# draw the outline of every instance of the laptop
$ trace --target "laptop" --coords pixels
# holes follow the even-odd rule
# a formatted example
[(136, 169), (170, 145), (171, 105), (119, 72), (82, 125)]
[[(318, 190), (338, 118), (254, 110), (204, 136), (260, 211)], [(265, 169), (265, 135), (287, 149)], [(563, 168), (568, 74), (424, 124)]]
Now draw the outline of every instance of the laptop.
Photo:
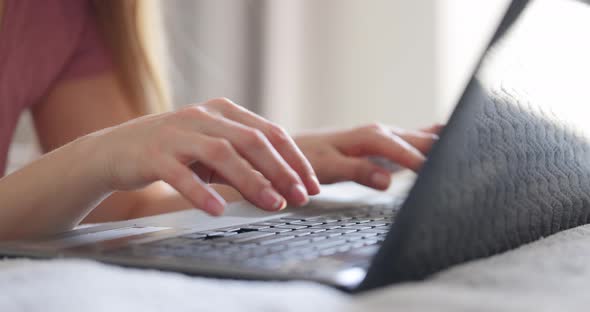
[(112, 264), (224, 278), (265, 280), (311, 280), (352, 292), (359, 292), (405, 281), (421, 280), (454, 265), (500, 253), (565, 229), (588, 223), (590, 219), (590, 129), (589, 124), (590, 89), (587, 77), (590, 73), (590, 5), (581, 1), (567, 0), (537, 0), (511, 2), (454, 111), (407, 196), (392, 200), (385, 204), (369, 204), (350, 209), (308, 207), (253, 220), (237, 218), (230, 224), (220, 222), (219, 226), (205, 230), (187, 227), (158, 230), (143, 226), (112, 228), (101, 232), (89, 227), (83, 235), (102, 235), (103, 240), (86, 244), (72, 243), (72, 237), (42, 242), (8, 242), (0, 245), (0, 254), (12, 257), (71, 257), (93, 259)]

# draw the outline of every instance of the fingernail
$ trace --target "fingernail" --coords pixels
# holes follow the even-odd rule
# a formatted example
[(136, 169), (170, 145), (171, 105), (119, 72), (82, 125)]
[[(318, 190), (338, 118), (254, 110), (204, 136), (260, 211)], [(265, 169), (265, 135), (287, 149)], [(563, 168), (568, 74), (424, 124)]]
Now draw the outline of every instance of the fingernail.
[(266, 188), (260, 193), (261, 201), (265, 207), (269, 207), (273, 210), (279, 210), (285, 206), (286, 206), (285, 200), (275, 191), (271, 188)]
[(314, 189), (307, 193), (310, 195), (315, 195), (319, 193), (320, 189), (320, 183), (318, 179), (315, 175), (312, 175), (310, 178), (314, 186)]
[(389, 175), (382, 172), (376, 172), (371, 175), (371, 182), (372, 184), (380, 189), (385, 189), (389, 186), (391, 179)]
[(294, 184), (296, 185), (293, 185), (290, 191), (290, 195), (293, 200), (300, 205), (306, 204), (308, 201), (307, 191), (303, 185), (299, 184)]
[(320, 183), (317, 177), (318, 176), (312, 176), (311, 178), (319, 189), (320, 186)]
[(213, 213), (211, 214), (219, 215), (223, 212), (224, 208), (224, 204), (223, 204), (216, 199), (212, 198), (208, 198), (205, 203), (205, 207), (207, 211)]

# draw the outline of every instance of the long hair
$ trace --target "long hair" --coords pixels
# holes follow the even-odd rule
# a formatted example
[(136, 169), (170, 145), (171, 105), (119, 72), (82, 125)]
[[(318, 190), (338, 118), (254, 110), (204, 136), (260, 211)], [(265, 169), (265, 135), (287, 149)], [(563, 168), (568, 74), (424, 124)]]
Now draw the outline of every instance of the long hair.
[[(163, 82), (161, 66), (161, 54), (157, 55), (158, 49), (163, 40), (156, 14), (153, 9), (155, 2), (144, 0), (93, 0), (93, 4), (96, 14), (98, 27), (112, 56), (117, 76), (122, 89), (133, 111), (140, 115), (165, 111), (170, 108), (167, 91)], [(156, 58), (160, 58), (156, 63)]]

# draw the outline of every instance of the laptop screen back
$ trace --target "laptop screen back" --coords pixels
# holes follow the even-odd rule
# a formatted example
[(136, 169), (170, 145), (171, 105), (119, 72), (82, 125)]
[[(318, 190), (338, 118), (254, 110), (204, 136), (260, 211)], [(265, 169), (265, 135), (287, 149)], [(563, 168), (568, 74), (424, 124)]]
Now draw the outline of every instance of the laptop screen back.
[(566, 0), (538, 0), (532, 1), (513, 1), (494, 40), (483, 56), (475, 73), (395, 221), (385, 243), (374, 259), (362, 287), (366, 289), (402, 281), (420, 279), (455, 264), (495, 254), (552, 234), (590, 221), (590, 39), (590, 5), (580, 1)]

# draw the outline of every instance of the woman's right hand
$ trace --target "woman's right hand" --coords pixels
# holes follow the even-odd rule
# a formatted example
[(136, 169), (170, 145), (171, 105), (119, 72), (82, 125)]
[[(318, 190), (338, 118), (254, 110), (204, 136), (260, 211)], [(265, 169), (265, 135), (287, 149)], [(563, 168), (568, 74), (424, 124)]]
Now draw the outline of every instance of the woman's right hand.
[(308, 200), (308, 196), (319, 193), (319, 183), (310, 164), (288, 134), (276, 125), (222, 97), (201, 104), (184, 108), (174, 112), (146, 116), (89, 135), (79, 140), (90, 145), (94, 151), (92, 160), (99, 168), (101, 182), (108, 189), (115, 191), (134, 190), (160, 180), (168, 183), (196, 207), (214, 215), (221, 215), (226, 202), (206, 183), (222, 182), (233, 186), (250, 202), (266, 210), (274, 211), (283, 208), (287, 202), (294, 205), (304, 205)]

